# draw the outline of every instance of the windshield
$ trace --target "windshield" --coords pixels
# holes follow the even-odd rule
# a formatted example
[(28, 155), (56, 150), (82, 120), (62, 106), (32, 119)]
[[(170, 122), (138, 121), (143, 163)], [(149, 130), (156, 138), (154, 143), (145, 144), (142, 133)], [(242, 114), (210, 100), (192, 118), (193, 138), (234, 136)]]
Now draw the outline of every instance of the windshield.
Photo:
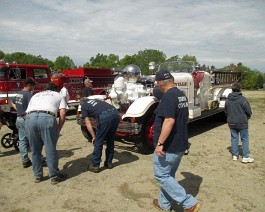
[(0, 77), (1, 79), (5, 78), (6, 67), (5, 69), (5, 67), (1, 67), (0, 70)]
[(184, 61), (178, 60), (180, 61), (170, 61), (162, 63), (160, 65), (158, 70), (163, 70), (163, 69), (167, 70), (171, 72), (191, 72), (195, 70), (195, 67), (194, 62), (188, 61)]

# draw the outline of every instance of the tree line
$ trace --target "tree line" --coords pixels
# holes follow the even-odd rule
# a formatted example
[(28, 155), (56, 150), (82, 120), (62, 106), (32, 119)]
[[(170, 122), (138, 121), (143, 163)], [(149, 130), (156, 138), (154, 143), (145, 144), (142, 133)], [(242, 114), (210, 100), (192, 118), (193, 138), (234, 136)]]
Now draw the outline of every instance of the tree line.
[[(126, 55), (120, 59), (118, 55), (112, 54), (106, 55), (98, 53), (95, 57), (91, 57), (82, 67), (88, 67), (111, 68), (118, 68), (123, 69), (126, 65), (133, 64), (138, 65), (142, 71), (141, 75), (149, 75), (153, 73), (149, 69), (149, 63), (154, 62), (157, 64), (167, 61), (172, 61), (180, 59), (186, 61), (191, 61), (202, 70), (207, 71), (215, 70), (215, 66), (211, 65), (206, 66), (205, 64), (201, 65), (195, 56), (187, 55), (183, 56), (182, 58), (177, 55), (169, 58), (165, 57), (167, 56), (162, 51), (150, 49), (140, 50), (137, 54), (131, 55)], [(48, 65), (52, 71), (56, 70), (60, 71), (61, 70), (76, 68), (77, 67), (72, 59), (68, 56), (58, 56), (54, 61), (44, 58), (40, 55), (36, 56), (22, 52), (16, 52), (9, 54), (4, 52), (0, 50), (0, 58), (6, 62), (12, 62), (28, 64), (39, 64)], [(263, 84), (265, 83), (265, 73), (255, 70), (249, 69), (251, 68), (245, 66), (241, 63), (236, 64), (230, 64), (218, 70), (221, 71), (238, 72), (242, 72), (242, 87), (245, 89), (256, 89), (263, 88)]]

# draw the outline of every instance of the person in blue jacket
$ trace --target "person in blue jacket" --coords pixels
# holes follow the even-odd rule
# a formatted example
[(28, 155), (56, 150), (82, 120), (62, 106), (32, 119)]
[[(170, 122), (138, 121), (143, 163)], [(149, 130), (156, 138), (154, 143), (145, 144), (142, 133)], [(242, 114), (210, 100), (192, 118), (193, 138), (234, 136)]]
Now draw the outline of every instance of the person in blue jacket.
[(239, 152), (238, 144), (239, 140), (239, 135), (240, 135), (242, 143), (242, 152), (243, 156), (242, 161), (244, 163), (250, 163), (255, 162), (253, 158), (249, 157), (249, 144), (248, 123), (248, 119), (250, 119), (252, 112), (250, 105), (246, 98), (242, 95), (241, 91), (242, 87), (240, 83), (235, 83), (231, 85), (232, 91), (233, 92), (229, 94), (227, 99), (225, 103), (225, 109), (227, 117), (227, 122), (230, 129), (231, 137), (231, 146), (232, 158), (235, 162), (236, 161), (238, 160)]

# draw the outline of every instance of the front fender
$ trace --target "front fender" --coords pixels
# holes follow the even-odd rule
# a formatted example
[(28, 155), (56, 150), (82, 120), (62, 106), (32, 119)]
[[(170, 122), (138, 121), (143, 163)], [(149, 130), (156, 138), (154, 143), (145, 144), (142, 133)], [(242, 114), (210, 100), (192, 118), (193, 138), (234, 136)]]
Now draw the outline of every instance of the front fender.
[(137, 99), (132, 103), (126, 112), (122, 117), (122, 119), (129, 117), (140, 117), (144, 115), (151, 106), (157, 102), (158, 102), (158, 99), (153, 96), (146, 96)]

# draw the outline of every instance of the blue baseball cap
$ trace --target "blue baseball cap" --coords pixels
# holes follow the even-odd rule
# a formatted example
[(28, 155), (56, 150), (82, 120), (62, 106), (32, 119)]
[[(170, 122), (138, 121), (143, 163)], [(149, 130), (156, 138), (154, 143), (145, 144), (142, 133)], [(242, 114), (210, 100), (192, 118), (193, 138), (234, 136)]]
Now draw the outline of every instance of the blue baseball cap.
[(173, 77), (169, 71), (167, 70), (160, 70), (156, 73), (155, 80), (158, 81), (166, 80), (172, 78), (173, 78)]

